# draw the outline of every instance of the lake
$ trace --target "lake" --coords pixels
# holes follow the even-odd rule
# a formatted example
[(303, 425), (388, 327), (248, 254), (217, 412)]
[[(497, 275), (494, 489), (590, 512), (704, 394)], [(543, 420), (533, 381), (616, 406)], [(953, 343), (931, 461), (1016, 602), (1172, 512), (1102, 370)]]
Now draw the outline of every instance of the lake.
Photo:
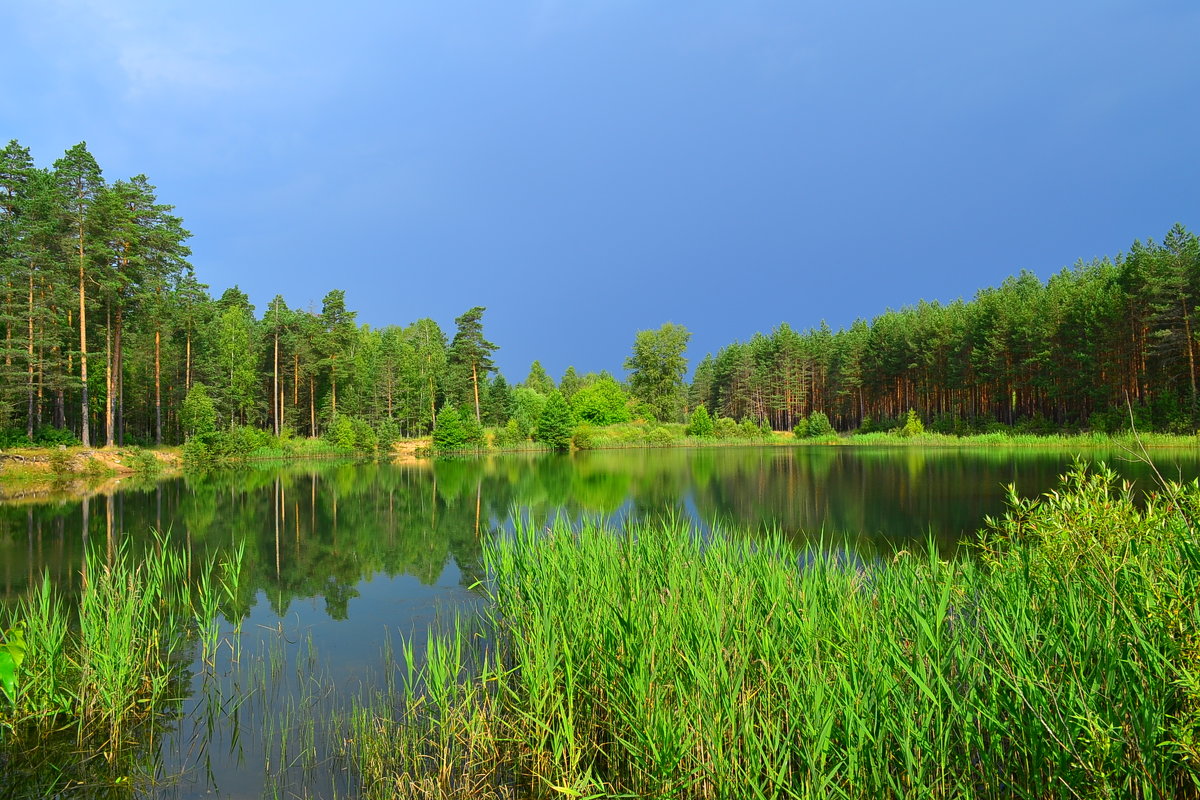
[[(404, 464), (329, 462), (248, 466), (229, 473), (146, 483), (130, 481), (109, 495), (0, 504), (0, 597), (9, 604), (38, 584), (44, 572), (69, 595), (78, 588), (84, 552), (91, 547), (103, 558), (160, 546), (189, 550), (198, 565), (209, 555), (243, 548), (243, 575), (222, 627), (227, 643), (205, 666), (197, 645), (168, 723), (144, 761), (153, 797), (346, 796), (355, 787), (338, 755), (343, 729), (323, 722), (387, 679), (389, 656), (409, 637), (419, 659), (426, 634), (442, 617), (480, 604), (481, 541), (504, 532), (515, 516), (540, 525), (555, 519), (603, 518), (615, 524), (670, 515), (688, 519), (703, 532), (719, 527), (753, 536), (776, 530), (800, 547), (838, 548), (864, 563), (933, 544), (945, 555), (964, 549), (988, 517), (1003, 514), (1008, 484), (1027, 497), (1050, 490), (1074, 458), (1070, 452), (1045, 450), (800, 447), (592, 451), (571, 455), (519, 454)], [(1154, 470), (1122, 453), (1088, 453), (1088, 460), (1103, 459), (1141, 490), (1154, 490)], [(1200, 476), (1200, 454), (1174, 450), (1153, 453), (1159, 471), (1170, 479)], [(151, 530), (164, 532), (161, 546)]]

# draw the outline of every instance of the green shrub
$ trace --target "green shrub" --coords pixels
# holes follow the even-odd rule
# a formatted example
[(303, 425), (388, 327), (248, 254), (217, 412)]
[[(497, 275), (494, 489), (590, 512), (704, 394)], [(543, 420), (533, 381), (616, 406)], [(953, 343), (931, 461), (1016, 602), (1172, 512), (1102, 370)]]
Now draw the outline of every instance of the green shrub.
[(686, 435), (703, 438), (713, 437), (715, 428), (714, 423), (705, 406), (701, 403), (691, 414), (686, 431)]
[(795, 425), (793, 428), (793, 434), (796, 439), (804, 439), (809, 437), (809, 424), (807, 418), (801, 418)]
[(510, 447), (518, 445), (528, 440), (523, 434), (520, 425), (517, 420), (510, 418), (504, 426), (497, 429), (494, 438), (494, 445), (501, 447)]
[(760, 437), (760, 433), (758, 425), (752, 418), (746, 416), (738, 425), (738, 434), (739, 438), (750, 439), (756, 439)]
[(915, 436), (921, 435), (926, 432), (923, 422), (914, 410), (909, 408), (905, 424), (898, 430), (898, 435), (904, 438), (911, 438)]
[(34, 446), (56, 447), (60, 446), (71, 447), (82, 446), (82, 441), (69, 430), (57, 428), (52, 426), (44, 425), (35, 430), (33, 441)]
[(155, 475), (161, 472), (162, 467), (161, 463), (151, 451), (140, 449), (124, 450), (122, 454), (126, 466), (136, 473), (149, 476)]
[(730, 417), (720, 417), (714, 423), (714, 436), (718, 439), (723, 439), (736, 438), (739, 434), (738, 423)]
[(32, 446), (32, 442), (26, 435), (24, 430), (15, 428), (4, 428), (0, 430), (0, 449), (8, 449)]
[(669, 446), (673, 443), (674, 439), (669, 428), (660, 425), (650, 428), (647, 432), (645, 438), (646, 444), (655, 447), (664, 447)]
[(818, 411), (814, 411), (810, 413), (808, 420), (808, 434), (810, 438), (823, 438), (828, 437), (836, 433), (828, 418), (824, 412)]
[(554, 449), (562, 451), (569, 450), (574, 426), (574, 421), (570, 407), (559, 391), (555, 390), (551, 393), (539, 418), (535, 436), (536, 440), (545, 444)]
[(482, 429), (475, 420), (473, 414), (465, 414), (454, 406), (448, 404), (442, 409), (437, 418), (433, 434), (433, 447), (435, 451), (447, 452), (479, 447), (482, 443)]
[(595, 445), (595, 428), (588, 424), (584, 423), (576, 426), (572, 436), (572, 446), (578, 450), (583, 450), (592, 449)]

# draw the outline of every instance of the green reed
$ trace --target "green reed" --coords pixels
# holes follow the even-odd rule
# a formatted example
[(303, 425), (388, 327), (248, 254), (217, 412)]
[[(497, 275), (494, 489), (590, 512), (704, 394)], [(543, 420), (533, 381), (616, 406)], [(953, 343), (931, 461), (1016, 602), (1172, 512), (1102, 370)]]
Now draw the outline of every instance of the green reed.
[(351, 752), (369, 796), (479, 797), (524, 794), (581, 797), (743, 798), (1008, 797), (1147, 797), (1200, 796), (1200, 554), (1193, 524), (1199, 491), (1171, 486), (1140, 509), (1110, 473), (1075, 469), (1056, 492), (1036, 501), (1014, 501), (1007, 517), (993, 522), (978, 556), (945, 561), (932, 551), (865, 565), (837, 552), (796, 552), (781, 539), (699, 534), (677, 519), (616, 532), (598, 525), (525, 527), (486, 546), (492, 609), (482, 621), (463, 621), (428, 641), (425, 667), (403, 644), (400, 689), (366, 703), (355, 712)]
[(125, 545), (111, 552), (95, 548), (86, 554), (77, 605), (67, 606), (47, 575), (36, 590), (8, 611), (8, 623), (24, 627), (26, 651), (16, 678), (15, 701), (0, 707), (0, 763), (13, 770), (12, 787), (35, 794), (53, 794), (75, 784), (131, 786), (131, 776), (153, 772), (138, 759), (159, 732), (161, 719), (178, 705), (186, 650), (198, 631), (212, 626), (214, 565), (200, 573), (199, 581), (189, 583), (190, 556), (169, 546), (167, 535), (157, 535), (152, 547), (136, 558)]

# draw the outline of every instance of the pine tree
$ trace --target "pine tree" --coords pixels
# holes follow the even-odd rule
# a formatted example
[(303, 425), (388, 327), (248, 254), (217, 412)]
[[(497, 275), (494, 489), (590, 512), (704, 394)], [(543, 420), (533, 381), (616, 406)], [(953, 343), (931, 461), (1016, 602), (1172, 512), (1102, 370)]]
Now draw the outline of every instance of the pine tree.
[(473, 307), (455, 320), (457, 332), (450, 346), (448, 361), (449, 377), (447, 391), (459, 402), (473, 402), (477, 423), (482, 421), (479, 391), (480, 382), (495, 368), (490, 356), (499, 347), (484, 339), (481, 318), (486, 309), (482, 307)]

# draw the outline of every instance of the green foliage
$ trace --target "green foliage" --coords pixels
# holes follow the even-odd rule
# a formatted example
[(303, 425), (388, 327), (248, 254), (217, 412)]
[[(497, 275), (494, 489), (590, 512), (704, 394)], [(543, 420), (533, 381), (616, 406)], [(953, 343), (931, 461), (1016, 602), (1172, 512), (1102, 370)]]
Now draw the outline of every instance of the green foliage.
[(577, 450), (587, 450), (596, 447), (596, 431), (594, 427), (587, 423), (581, 423), (575, 427), (572, 437), (572, 446)]
[(714, 436), (715, 427), (712, 419), (704, 405), (700, 405), (695, 408), (690, 417), (686, 432), (688, 436), (706, 438)]
[(760, 426), (751, 418), (747, 417), (739, 423), (739, 437), (747, 439), (758, 439), (762, 437)]
[(906, 421), (903, 427), (897, 433), (903, 438), (909, 438), (925, 434), (925, 427), (921, 419), (917, 414), (915, 410), (910, 408), (908, 411)]
[(527, 441), (527, 436), (523, 433), (519, 424), (516, 419), (509, 419), (507, 423), (496, 431), (494, 442), (496, 446), (505, 447), (510, 447), (515, 446)]
[(26, 648), (24, 634), (24, 626), (19, 623), (4, 633), (3, 639), (0, 643), (0, 690), (14, 708), (17, 703), (18, 675), (24, 659)]
[(548, 396), (556, 389), (555, 383), (538, 360), (534, 360), (531, 365), (529, 374), (523, 384), (525, 388), (531, 389), (543, 395)]
[(664, 422), (673, 422), (680, 415), (684, 399), (684, 389), (683, 378), (687, 370), (687, 360), (685, 354), (691, 334), (685, 327), (668, 322), (656, 330), (640, 330), (636, 335), (632, 353), (623, 366), (630, 371), (630, 383), (632, 394), (646, 403), (652, 410), (654, 418)]
[(439, 413), (433, 433), (433, 446), (436, 451), (449, 452), (479, 447), (482, 443), (482, 429), (475, 430), (473, 414), (465, 414), (453, 405), (446, 405)]
[(576, 417), (582, 421), (601, 426), (623, 423), (632, 420), (628, 404), (628, 396), (618, 383), (611, 377), (603, 377), (588, 385), (577, 390), (572, 398), (571, 405)]
[(795, 425), (792, 432), (796, 439), (804, 439), (809, 437), (809, 424), (807, 418), (801, 418)]
[(537, 424), (535, 439), (556, 450), (565, 451), (570, 449), (574, 421), (571, 409), (559, 391), (554, 390), (549, 396)]
[(162, 464), (152, 451), (136, 448), (123, 451), (122, 456), (126, 466), (136, 473), (147, 476), (154, 476), (162, 471)]
[(43, 425), (35, 430), (33, 441), (34, 446), (49, 447), (76, 447), (82, 444), (79, 438), (72, 432), (66, 429)]
[(376, 435), (378, 447), (381, 451), (386, 452), (390, 451), (397, 441), (401, 440), (401, 433), (398, 423), (390, 417), (385, 417), (377, 423), (374, 430)]
[(808, 420), (808, 438), (825, 438), (837, 434), (825, 413), (820, 411), (814, 411), (810, 413)]
[(737, 438), (739, 435), (739, 430), (738, 423), (730, 417), (718, 417), (714, 423), (714, 437), (718, 439), (726, 439)]
[[(1047, 499), (1014, 505), (980, 560), (904, 554), (869, 568), (839, 552), (796, 551), (782, 538), (696, 530), (675, 521), (613, 529), (597, 524), (515, 525), (514, 534), (489, 540), (483, 554), (493, 612), (429, 639), (427, 667), (409, 667), (403, 683), (429, 692), (418, 701), (387, 696), (360, 719), (352, 751), (365, 776), (380, 786), (418, 780), (434, 795), (455, 785), (443, 764), (469, 764), (480, 796), (495, 786), (533, 796), (544, 782), (590, 797), (818, 797), (1093, 797), (1190, 796), (1200, 777), (1200, 564), (1193, 525), (1199, 490), (1171, 488), (1141, 511), (1108, 477), (1071, 476)], [(501, 643), (482, 666), (466, 643), (480, 638)]]
[(516, 421), (523, 438), (528, 438), (533, 434), (547, 401), (547, 397), (531, 389), (524, 387), (518, 387), (511, 392), (512, 405), (512, 419)]
[(189, 390), (180, 410), (180, 420), (184, 430), (185, 438), (189, 438), (213, 432), (216, 427), (216, 409), (205, 384), (197, 382)]

